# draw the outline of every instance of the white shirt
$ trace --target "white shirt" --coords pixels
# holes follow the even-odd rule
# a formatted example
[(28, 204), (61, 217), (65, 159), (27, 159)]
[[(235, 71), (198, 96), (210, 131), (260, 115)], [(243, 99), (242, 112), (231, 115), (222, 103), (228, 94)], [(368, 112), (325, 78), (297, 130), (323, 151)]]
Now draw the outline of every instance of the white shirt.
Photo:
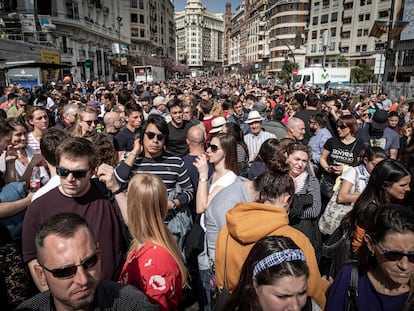
[(244, 136), (244, 141), (246, 144), (248, 148), (249, 154), (249, 162), (253, 162), (255, 158), (258, 153), (263, 142), (270, 138), (276, 138), (276, 135), (273, 134), (265, 131), (261, 130), (261, 132), (257, 135), (250, 133)]

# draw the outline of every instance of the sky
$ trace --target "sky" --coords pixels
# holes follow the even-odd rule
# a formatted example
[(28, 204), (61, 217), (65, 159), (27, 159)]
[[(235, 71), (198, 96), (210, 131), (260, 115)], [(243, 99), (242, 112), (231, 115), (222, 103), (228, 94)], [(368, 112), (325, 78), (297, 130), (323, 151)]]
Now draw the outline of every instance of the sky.
[[(228, 2), (232, 4), (232, 12), (234, 12), (237, 7), (238, 6), (244, 1), (242, 0), (223, 0), (225, 1), (217, 0), (202, 0), (203, 5), (205, 5), (209, 11), (211, 11), (215, 13), (225, 13), (225, 3)], [(187, 0), (174, 0), (175, 11), (183, 11), (187, 2)]]

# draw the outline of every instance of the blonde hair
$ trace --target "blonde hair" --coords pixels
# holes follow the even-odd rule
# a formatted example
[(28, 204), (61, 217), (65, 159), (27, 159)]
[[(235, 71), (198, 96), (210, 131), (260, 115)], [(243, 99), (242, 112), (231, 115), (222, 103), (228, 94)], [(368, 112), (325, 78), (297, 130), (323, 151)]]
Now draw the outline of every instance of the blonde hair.
[(172, 234), (165, 226), (164, 221), (168, 211), (168, 198), (166, 186), (158, 176), (146, 173), (138, 174), (131, 178), (128, 188), (127, 213), (128, 215), (129, 230), (133, 238), (130, 249), (133, 250), (137, 249), (139, 245), (150, 241), (155, 244), (165, 248), (175, 260), (179, 268), (183, 282), (181, 286), (185, 287), (187, 283), (187, 271), (180, 253), (177, 243)]
[(84, 135), (83, 130), (80, 124), (83, 120), (83, 117), (85, 113), (92, 113), (98, 115), (96, 110), (86, 105), (83, 105), (78, 108), (78, 109), (76, 122), (70, 134), (73, 137), (83, 137)]

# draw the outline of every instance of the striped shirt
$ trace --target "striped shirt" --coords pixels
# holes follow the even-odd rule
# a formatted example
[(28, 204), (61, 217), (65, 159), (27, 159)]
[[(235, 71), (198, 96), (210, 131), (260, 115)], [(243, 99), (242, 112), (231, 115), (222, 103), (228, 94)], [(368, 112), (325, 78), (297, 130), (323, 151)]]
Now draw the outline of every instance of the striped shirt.
[(166, 186), (169, 195), (169, 199), (178, 199), (180, 202), (180, 206), (182, 206), (189, 203), (193, 198), (194, 191), (186, 168), (182, 159), (178, 157), (163, 153), (160, 157), (156, 158), (141, 157), (137, 157), (132, 168), (130, 167), (122, 161), (115, 170), (115, 175), (118, 181), (122, 184), (128, 183), (131, 175), (139, 173), (151, 173), (160, 177)]
[(249, 154), (249, 162), (252, 162), (255, 158), (258, 153), (263, 142), (270, 138), (275, 138), (277, 137), (273, 134), (262, 130), (258, 135), (253, 135), (255, 134), (250, 133), (244, 136), (244, 140), (248, 148)]

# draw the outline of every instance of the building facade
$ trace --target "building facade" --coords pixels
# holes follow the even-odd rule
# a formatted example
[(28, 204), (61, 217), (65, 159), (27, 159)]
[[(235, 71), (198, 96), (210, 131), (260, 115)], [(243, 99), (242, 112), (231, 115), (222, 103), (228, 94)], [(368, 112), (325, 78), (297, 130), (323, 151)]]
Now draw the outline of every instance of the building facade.
[(214, 74), (214, 71), (222, 67), (223, 51), (224, 15), (220, 14), (209, 12), (200, 0), (188, 0), (185, 7), (184, 11), (175, 13), (176, 35), (176, 39), (177, 59), (182, 62), (186, 63), (192, 72), (200, 74)]

